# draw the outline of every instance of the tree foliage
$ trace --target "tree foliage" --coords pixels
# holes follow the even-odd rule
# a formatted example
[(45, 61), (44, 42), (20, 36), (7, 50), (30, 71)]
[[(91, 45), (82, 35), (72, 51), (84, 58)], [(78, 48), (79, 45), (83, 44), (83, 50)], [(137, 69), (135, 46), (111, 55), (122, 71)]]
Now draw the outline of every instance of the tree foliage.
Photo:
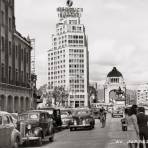
[(93, 86), (89, 86), (88, 89), (89, 99), (93, 94), (95, 98), (94, 99), (94, 103), (98, 102), (97, 101), (97, 91)]
[(55, 100), (54, 104), (55, 102), (55, 105), (59, 104), (60, 105), (64, 105), (64, 102), (67, 101), (68, 95), (69, 95), (67, 91), (66, 91), (64, 87), (60, 86), (59, 87), (55, 87), (52, 93), (52, 95)]

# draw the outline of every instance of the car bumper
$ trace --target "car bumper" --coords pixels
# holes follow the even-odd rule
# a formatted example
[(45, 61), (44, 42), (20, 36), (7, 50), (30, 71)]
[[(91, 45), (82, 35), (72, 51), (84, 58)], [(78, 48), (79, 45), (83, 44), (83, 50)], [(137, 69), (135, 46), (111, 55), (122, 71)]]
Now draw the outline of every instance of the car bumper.
[(89, 124), (85, 124), (87, 125), (70, 125), (70, 128), (88, 128), (92, 126)]
[(40, 137), (23, 137), (22, 140), (23, 142), (28, 141), (35, 141), (40, 139)]

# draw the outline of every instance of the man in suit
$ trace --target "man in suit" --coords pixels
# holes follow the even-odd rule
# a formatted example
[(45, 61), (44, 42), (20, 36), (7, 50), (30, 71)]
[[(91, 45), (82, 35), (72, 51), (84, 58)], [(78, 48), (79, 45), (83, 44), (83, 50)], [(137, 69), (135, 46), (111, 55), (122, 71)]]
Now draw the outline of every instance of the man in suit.
[(139, 127), (139, 131), (140, 143), (139, 147), (142, 148), (144, 148), (144, 146), (142, 142), (144, 140), (146, 148), (148, 148), (148, 125), (147, 124), (148, 120), (148, 116), (146, 114), (145, 116), (145, 111), (144, 107), (139, 107), (138, 110), (137, 118), (137, 122)]

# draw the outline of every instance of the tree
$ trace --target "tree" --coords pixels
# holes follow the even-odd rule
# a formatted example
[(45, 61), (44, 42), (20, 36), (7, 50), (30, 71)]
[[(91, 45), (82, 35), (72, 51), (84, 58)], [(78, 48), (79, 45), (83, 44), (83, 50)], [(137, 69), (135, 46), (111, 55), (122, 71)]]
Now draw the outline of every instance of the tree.
[(93, 86), (89, 86), (88, 88), (88, 92), (89, 98), (92, 96), (94, 96), (93, 104), (94, 103), (98, 102), (97, 101), (97, 91)]
[(60, 86), (59, 87), (55, 87), (52, 93), (52, 95), (55, 101), (54, 102), (55, 105), (60, 105), (64, 106), (65, 101), (67, 101), (68, 95), (69, 95), (67, 91), (66, 91), (64, 87)]

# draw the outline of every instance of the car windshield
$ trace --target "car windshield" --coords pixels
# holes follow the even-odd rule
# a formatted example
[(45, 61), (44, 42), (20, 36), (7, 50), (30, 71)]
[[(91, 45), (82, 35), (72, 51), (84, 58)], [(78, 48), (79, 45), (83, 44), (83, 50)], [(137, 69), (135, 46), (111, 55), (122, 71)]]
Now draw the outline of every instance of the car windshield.
[(39, 110), (45, 110), (51, 115), (52, 115), (54, 110), (49, 108), (42, 108)]
[(47, 111), (51, 116), (53, 114), (53, 110), (47, 110)]
[(69, 113), (65, 111), (66, 112), (61, 112), (61, 117), (64, 117), (69, 116)]
[(0, 116), (0, 125), (2, 125), (2, 116)]

